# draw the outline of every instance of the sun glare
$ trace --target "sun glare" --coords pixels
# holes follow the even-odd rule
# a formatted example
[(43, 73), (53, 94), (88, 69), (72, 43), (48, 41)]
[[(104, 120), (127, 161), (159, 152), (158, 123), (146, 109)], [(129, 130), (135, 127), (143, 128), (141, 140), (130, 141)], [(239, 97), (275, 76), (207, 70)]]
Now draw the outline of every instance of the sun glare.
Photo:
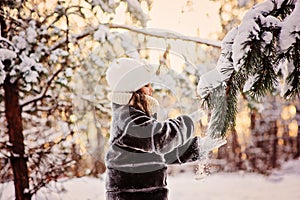
[(186, 35), (193, 36), (198, 36), (203, 38), (212, 39), (217, 39), (217, 34), (214, 34), (221, 29), (219, 18), (219, 11), (220, 3), (207, 0), (195, 1), (169, 0), (165, 0), (161, 1), (155, 0), (153, 2), (153, 6), (150, 12), (150, 21), (148, 22), (148, 26), (153, 28), (157, 28), (166, 29), (178, 32)]

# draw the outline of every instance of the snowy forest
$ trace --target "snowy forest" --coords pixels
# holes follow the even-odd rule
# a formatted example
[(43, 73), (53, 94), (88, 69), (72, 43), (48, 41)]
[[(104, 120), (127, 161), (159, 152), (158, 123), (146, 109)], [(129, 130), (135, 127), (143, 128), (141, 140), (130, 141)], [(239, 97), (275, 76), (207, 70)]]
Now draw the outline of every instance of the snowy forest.
[[(160, 120), (195, 111), (198, 107), (204, 110), (205, 114), (197, 124), (195, 135), (226, 136), (227, 144), (212, 152), (206, 164), (196, 163), (184, 167), (180, 167), (180, 171), (191, 171), (196, 173), (203, 164), (205, 173), (232, 173), (237, 172), (252, 173), (268, 176), (275, 170), (279, 170), (287, 162), (298, 159), (300, 155), (300, 106), (299, 102), (300, 82), (300, 0), (210, 0), (217, 5), (218, 22), (220, 26), (218, 31), (206, 38), (201, 36), (202, 26), (198, 35), (181, 33), (171, 29), (149, 26), (151, 19), (150, 15), (156, 0), (0, 0), (0, 174), (0, 184), (13, 183), (14, 187), (11, 199), (23, 200), (38, 199), (33, 197), (42, 189), (58, 180), (85, 177), (101, 178), (106, 169), (104, 158), (108, 143), (111, 118), (111, 103), (107, 97), (110, 90), (104, 76), (110, 63), (116, 58), (125, 57), (142, 58), (157, 67), (154, 96), (158, 99), (161, 108), (158, 114)], [(181, 0), (181, 14), (187, 13), (200, 7), (202, 2), (195, 0)], [(178, 166), (173, 166), (169, 168), (169, 175), (177, 174)], [(0, 185), (0, 200), (4, 190)], [(159, 9), (167, 13), (168, 7)], [(192, 19), (199, 22), (203, 19)]]

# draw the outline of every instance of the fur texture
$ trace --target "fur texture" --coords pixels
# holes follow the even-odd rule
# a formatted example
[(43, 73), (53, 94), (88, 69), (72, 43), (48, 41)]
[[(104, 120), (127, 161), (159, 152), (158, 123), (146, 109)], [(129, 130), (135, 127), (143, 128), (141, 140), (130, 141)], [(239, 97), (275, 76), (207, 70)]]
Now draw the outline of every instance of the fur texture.
[(192, 136), (194, 129), (194, 125), (190, 117), (183, 115), (176, 118), (160, 122), (153, 117), (147, 115), (142, 111), (136, 109), (128, 105), (120, 105), (113, 103), (113, 118), (110, 139), (110, 145), (106, 156), (107, 176), (106, 184), (107, 196), (108, 200), (143, 199), (163, 200), (167, 199), (166, 178), (166, 164), (173, 164), (196, 161), (199, 157), (198, 138)]

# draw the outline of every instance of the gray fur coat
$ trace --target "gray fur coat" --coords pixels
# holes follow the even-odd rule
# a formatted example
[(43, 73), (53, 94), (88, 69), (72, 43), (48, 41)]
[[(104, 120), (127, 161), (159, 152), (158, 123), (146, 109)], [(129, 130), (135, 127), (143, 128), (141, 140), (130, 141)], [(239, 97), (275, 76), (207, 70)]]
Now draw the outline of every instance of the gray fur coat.
[(106, 198), (109, 200), (148, 200), (163, 200), (167, 199), (168, 193), (166, 179), (166, 166), (169, 164), (175, 164), (195, 161), (199, 159), (198, 138), (192, 137), (194, 130), (194, 125), (190, 117), (184, 115), (180, 116), (175, 119), (171, 119), (161, 122), (157, 121), (155, 117), (149, 116), (144, 112), (129, 105), (120, 105), (113, 103), (112, 107), (113, 111), (113, 118), (110, 135), (110, 145), (106, 157), (107, 174), (106, 181)]

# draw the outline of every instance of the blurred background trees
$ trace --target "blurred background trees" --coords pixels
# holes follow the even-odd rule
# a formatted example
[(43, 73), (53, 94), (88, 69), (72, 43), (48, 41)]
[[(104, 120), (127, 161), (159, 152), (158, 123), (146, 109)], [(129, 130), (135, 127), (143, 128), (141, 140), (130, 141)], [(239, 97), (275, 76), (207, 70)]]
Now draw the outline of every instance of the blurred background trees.
[[(160, 120), (183, 113), (190, 113), (195, 109), (195, 105), (200, 106), (199, 98), (196, 93), (196, 87), (201, 75), (215, 67), (221, 53), (220, 42), (194, 37), (187, 37), (169, 30), (149, 29), (147, 25), (153, 2), (149, 0), (104, 1), (98, 0), (64, 0), (50, 1), (36, 0), (0, 1), (0, 20), (1, 24), (0, 45), (0, 166), (0, 182), (15, 181), (17, 199), (28, 199), (49, 182), (62, 177), (78, 177), (88, 175), (97, 176), (105, 172), (104, 156), (108, 138), (111, 118), (110, 103), (106, 96), (109, 91), (105, 78), (105, 72), (109, 64), (114, 58), (126, 56), (144, 58), (159, 69), (156, 82), (153, 86), (156, 90), (155, 96), (162, 105), (159, 115)], [(299, 131), (300, 109), (298, 99), (283, 100), (278, 93), (271, 93), (259, 101), (249, 100), (244, 93), (237, 97), (237, 113), (236, 126), (232, 126), (227, 132), (228, 144), (212, 154), (212, 165), (214, 170), (233, 171), (243, 170), (268, 174), (270, 170), (279, 167), (282, 162), (299, 157), (300, 151), (300, 136)], [(222, 29), (218, 34), (218, 39), (222, 41), (228, 31), (239, 25), (246, 11), (259, 1), (247, 1), (215, 0), (219, 5), (220, 22)], [(208, 116), (203, 117), (197, 126), (197, 134), (202, 135), (206, 132), (211, 114), (208, 109)], [(193, 0), (184, 1), (182, 13), (197, 8)]]

